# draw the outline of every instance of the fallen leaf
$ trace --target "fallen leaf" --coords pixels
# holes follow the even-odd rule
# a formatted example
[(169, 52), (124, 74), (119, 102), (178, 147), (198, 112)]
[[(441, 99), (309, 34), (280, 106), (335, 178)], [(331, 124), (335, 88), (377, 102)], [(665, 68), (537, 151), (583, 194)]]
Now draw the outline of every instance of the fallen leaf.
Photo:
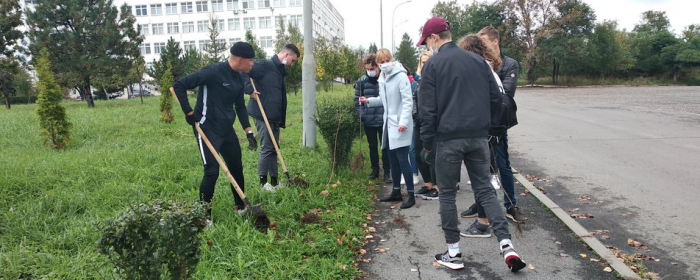
[(595, 262), (600, 262), (600, 260), (599, 259), (591, 258), (590, 261)]
[(412, 268), (411, 267), (411, 272), (418, 272), (418, 269)]
[(562, 243), (558, 241), (553, 242), (557, 245), (561, 245)]
[(535, 268), (531, 263), (528, 267), (528, 269), (533, 270), (535, 270)]
[(592, 235), (600, 235), (606, 233), (610, 232), (608, 231), (610, 230), (596, 230), (588, 232)]
[(386, 249), (379, 249), (378, 251), (381, 253), (384, 253), (388, 250)]
[(373, 218), (371, 214), (368, 214), (366, 219), (369, 220), (373, 220)]
[(333, 231), (333, 228), (329, 227), (325, 228), (329, 231)]
[(339, 264), (339, 267), (344, 270), (347, 270), (347, 265), (343, 264)]
[(608, 267), (606, 267), (602, 270), (605, 272), (610, 273), (612, 272), (612, 268)]
[(604, 202), (605, 201), (598, 201), (594, 202), (594, 204), (600, 204)]
[(362, 255), (366, 254), (366, 250), (364, 249), (360, 249), (359, 252), (360, 255)]
[(306, 177), (306, 174), (304, 173), (302, 173), (302, 177)]
[(376, 231), (377, 230), (373, 227), (369, 227), (367, 228), (369, 233), (375, 233)]
[(371, 261), (371, 259), (363, 259), (362, 261), (365, 263), (370, 263)]
[(541, 187), (537, 187), (538, 191), (539, 190), (544, 194), (548, 193)]
[(572, 208), (574, 209), (570, 209), (567, 211), (572, 212), (576, 212), (580, 210), (580, 208)]
[(587, 195), (582, 195), (578, 197), (578, 200), (581, 201), (586, 201), (591, 200), (591, 197)]
[(560, 255), (559, 253), (560, 257), (569, 257), (569, 255), (565, 253), (560, 253)]
[(633, 213), (629, 212), (625, 212), (627, 213), (620, 214), (625, 217), (630, 215)]
[(658, 273), (652, 272), (648, 272), (645, 274), (646, 276), (645, 280), (646, 279), (657, 280), (661, 279)]
[(365, 239), (372, 239), (375, 237), (372, 235), (369, 235), (365, 236)]
[(677, 266), (679, 264), (677, 263), (671, 262), (670, 264), (673, 266)]
[(581, 213), (579, 214), (573, 214), (569, 215), (573, 218), (578, 219), (591, 219), (595, 217), (586, 213)]
[(336, 184), (334, 184), (330, 186), (334, 189), (336, 189), (338, 185)]
[(326, 197), (329, 193), (329, 191), (327, 190), (323, 190), (325, 191), (321, 191), (320, 194), (322, 197)]
[(382, 239), (381, 238), (380, 242), (386, 242), (388, 240)]
[(434, 261), (433, 263), (432, 261), (432, 266), (437, 269), (438, 268), (442, 267), (441, 266), (440, 264)]
[(391, 204), (390, 209), (395, 209), (396, 208), (396, 204), (392, 205)]
[(580, 254), (580, 257), (585, 258), (587, 258), (587, 255), (585, 254)]
[(339, 186), (340, 184), (341, 186), (341, 183), (338, 179), (337, 182), (335, 184)]

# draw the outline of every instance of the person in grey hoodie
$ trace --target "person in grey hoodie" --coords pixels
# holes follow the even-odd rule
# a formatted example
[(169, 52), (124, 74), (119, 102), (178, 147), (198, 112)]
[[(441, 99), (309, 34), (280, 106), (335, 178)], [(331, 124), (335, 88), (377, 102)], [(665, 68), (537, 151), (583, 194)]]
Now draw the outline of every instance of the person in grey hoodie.
[(383, 202), (402, 201), (400, 177), (404, 177), (408, 194), (407, 199), (401, 205), (402, 210), (415, 205), (414, 185), (411, 167), (408, 157), (409, 149), (412, 141), (413, 129), (412, 109), (413, 105), (411, 86), (405, 68), (398, 62), (394, 61), (390, 51), (386, 49), (380, 49), (376, 55), (376, 60), (380, 67), (381, 73), (378, 80), (379, 84), (379, 96), (370, 98), (360, 97), (359, 102), (369, 107), (384, 106), (382, 144), (382, 148), (388, 147), (393, 187), (391, 194), (387, 197), (379, 200)]

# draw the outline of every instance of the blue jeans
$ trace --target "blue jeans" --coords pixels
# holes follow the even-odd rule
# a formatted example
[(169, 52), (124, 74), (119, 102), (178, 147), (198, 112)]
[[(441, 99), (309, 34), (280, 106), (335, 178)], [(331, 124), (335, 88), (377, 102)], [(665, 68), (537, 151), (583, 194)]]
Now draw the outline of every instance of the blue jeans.
[(401, 177), (403, 174), (406, 184), (407, 192), (412, 193), (414, 192), (414, 184), (412, 175), (411, 171), (411, 167), (408, 159), (409, 147), (405, 146), (391, 150), (389, 150), (389, 155), (391, 172), (393, 187), (394, 190), (400, 190), (401, 186)]
[(496, 160), (500, 174), (501, 183), (503, 188), (505, 192), (504, 197), (504, 205), (507, 210), (511, 208), (514, 205), (516, 205), (516, 200), (513, 174), (510, 163), (509, 159), (508, 148), (508, 140), (507, 131), (503, 135), (494, 146), (494, 151), (496, 156)]
[(416, 138), (412, 137), (412, 141), (409, 150), (409, 157), (411, 168), (412, 174), (418, 175), (418, 165), (416, 157), (415, 149), (415, 139)]

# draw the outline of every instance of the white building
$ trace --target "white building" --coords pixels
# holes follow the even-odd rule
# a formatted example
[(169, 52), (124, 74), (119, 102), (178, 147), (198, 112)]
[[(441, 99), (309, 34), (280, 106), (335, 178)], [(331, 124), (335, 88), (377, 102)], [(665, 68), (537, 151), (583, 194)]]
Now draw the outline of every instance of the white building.
[[(235, 42), (245, 40), (245, 32), (249, 28), (257, 38), (261, 47), (271, 56), (273, 52), (277, 26), (281, 18), (286, 23), (291, 22), (298, 25), (303, 33), (303, 13), (302, 0), (144, 0), (140, 1), (128, 0), (116, 0), (115, 4), (119, 6), (123, 3), (130, 5), (137, 20), (137, 27), (145, 37), (140, 49), (147, 63), (157, 60), (170, 37), (174, 38), (184, 50), (194, 49), (203, 50), (209, 42), (209, 19), (214, 16), (218, 21), (218, 29), (220, 33), (221, 42), (229, 47)], [(328, 0), (312, 0), (313, 10), (314, 35), (329, 38), (338, 37), (344, 41), (344, 19)]]

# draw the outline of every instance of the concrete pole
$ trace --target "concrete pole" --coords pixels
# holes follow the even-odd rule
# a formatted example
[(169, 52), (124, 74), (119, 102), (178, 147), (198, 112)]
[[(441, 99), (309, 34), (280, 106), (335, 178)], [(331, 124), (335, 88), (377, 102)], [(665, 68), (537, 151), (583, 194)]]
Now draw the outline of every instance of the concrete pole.
[(314, 119), (316, 112), (316, 66), (313, 49), (314, 49), (312, 9), (312, 0), (303, 0), (304, 44), (304, 55), (302, 65), (302, 92), (303, 96), (302, 100), (303, 110), (303, 135), (302, 143), (305, 148), (316, 148), (316, 127)]

